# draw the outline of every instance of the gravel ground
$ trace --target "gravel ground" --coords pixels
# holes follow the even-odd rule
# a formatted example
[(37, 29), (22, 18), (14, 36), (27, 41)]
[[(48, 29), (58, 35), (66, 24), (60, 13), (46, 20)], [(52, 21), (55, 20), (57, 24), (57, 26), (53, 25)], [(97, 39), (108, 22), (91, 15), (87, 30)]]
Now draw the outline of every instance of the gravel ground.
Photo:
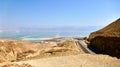
[(40, 59), (26, 60), (28, 61), (14, 62), (19, 64), (26, 63), (33, 65), (31, 66), (40, 67), (120, 67), (120, 59), (119, 59), (105, 55), (98, 55), (84, 54), (81, 54), (77, 55), (72, 55), (66, 56), (56, 57), (46, 58)]

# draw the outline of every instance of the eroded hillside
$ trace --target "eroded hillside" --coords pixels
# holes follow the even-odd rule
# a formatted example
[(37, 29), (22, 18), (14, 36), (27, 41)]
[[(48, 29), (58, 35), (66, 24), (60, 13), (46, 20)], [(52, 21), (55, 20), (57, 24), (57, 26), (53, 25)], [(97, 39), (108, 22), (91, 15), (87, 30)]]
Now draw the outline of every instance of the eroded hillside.
[(120, 23), (120, 17), (119, 19), (110, 24), (102, 29), (95, 32), (91, 33), (89, 37), (90, 45), (96, 48), (106, 54), (108, 54), (112, 56), (116, 56), (116, 57), (120, 58), (120, 25), (119, 27)]

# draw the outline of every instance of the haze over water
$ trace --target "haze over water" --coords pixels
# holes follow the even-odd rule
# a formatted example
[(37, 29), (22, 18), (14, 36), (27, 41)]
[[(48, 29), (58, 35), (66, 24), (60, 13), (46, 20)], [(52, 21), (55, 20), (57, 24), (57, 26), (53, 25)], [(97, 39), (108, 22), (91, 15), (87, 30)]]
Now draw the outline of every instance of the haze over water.
[(59, 27), (53, 28), (46, 28), (42, 29), (44, 28), (40, 29), (42, 28), (36, 28), (38, 29), (30, 28), (18, 29), (14, 30), (16, 29), (12, 30), (5, 30), (1, 32), (0, 33), (0, 37), (2, 38), (6, 38), (19, 39), (23, 39), (28, 38), (26, 39), (33, 38), (35, 39), (40, 38), (54, 37), (59, 36), (87, 36), (91, 33), (89, 32), (92, 32), (102, 27), (90, 26), (92, 27), (61, 27), (57, 28)]
[(92, 32), (102, 28), (103, 27), (107, 25), (114, 20), (120, 17), (120, 7), (119, 0), (0, 0), (0, 38), (11, 38), (15, 39), (32, 38), (36, 38), (49, 37), (58, 36), (56, 35), (63, 36), (87, 36)]

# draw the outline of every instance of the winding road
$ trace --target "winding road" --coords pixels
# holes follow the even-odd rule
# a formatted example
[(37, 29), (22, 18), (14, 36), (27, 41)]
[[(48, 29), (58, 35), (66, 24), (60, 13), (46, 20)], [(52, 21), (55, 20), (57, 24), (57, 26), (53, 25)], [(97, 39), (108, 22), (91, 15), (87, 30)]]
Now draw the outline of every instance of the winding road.
[(97, 54), (91, 50), (87, 47), (87, 44), (83, 41), (85, 40), (77, 40), (76, 43), (78, 46), (79, 47), (86, 53), (95, 54)]

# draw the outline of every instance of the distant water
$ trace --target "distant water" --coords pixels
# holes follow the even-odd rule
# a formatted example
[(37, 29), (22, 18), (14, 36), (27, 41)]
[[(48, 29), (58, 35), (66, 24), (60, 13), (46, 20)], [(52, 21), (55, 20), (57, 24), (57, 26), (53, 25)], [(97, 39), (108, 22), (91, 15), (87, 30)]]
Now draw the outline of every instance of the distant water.
[(103, 27), (101, 26), (88, 26), (84, 27), (62, 27), (58, 28), (60, 27), (48, 28), (25, 28), (21, 29), (17, 30), (19, 29), (13, 30), (15, 29), (11, 30), (6, 29), (8, 30), (7, 31), (1, 30), (0, 31), (0, 38), (8, 38), (20, 40), (23, 39), (35, 39), (46, 38), (50, 37), (63, 36), (89, 36), (90, 33), (99, 29)]
[(0, 33), (0, 38), (8, 38), (20, 40), (23, 39), (35, 38), (33, 39), (37, 38), (35, 39), (40, 38), (45, 38), (49, 37), (62, 36), (88, 36), (90, 33), (90, 31), (68, 31), (70, 32), (66, 31), (68, 32), (21, 32), (17, 33), (19, 32), (15, 32), (9, 33), (11, 32)]

